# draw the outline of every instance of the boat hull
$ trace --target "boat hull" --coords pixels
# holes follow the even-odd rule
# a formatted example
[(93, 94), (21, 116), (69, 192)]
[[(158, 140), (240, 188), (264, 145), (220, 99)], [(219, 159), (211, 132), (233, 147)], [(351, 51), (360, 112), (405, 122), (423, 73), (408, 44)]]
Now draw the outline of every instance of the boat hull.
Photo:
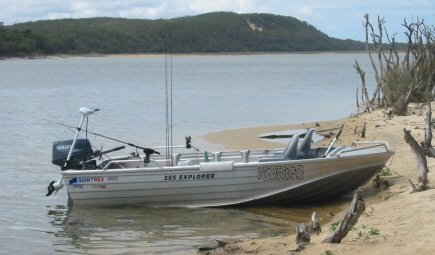
[(67, 170), (62, 172), (63, 181), (66, 185), (70, 198), (75, 205), (98, 206), (138, 205), (160, 207), (206, 207), (269, 204), (287, 204), (316, 201), (339, 196), (350, 192), (363, 184), (375, 174), (382, 169), (392, 154), (392, 151), (357, 155), (350, 155), (345, 157), (323, 158), (269, 162), (231, 163), (233, 162), (211, 163), (207, 167), (195, 166), (165, 167), (129, 169), (88, 170)]

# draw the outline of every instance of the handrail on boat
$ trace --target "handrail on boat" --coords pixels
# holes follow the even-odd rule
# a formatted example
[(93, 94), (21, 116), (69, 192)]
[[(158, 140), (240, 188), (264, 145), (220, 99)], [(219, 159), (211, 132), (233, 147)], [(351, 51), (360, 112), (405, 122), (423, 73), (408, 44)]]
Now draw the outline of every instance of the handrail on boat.
[(353, 147), (358, 144), (377, 144), (384, 145), (388, 151), (391, 151), (391, 148), (388, 142), (389, 141), (356, 141), (352, 143), (352, 147)]
[(110, 160), (103, 168), (103, 170), (109, 170), (112, 165), (116, 165), (124, 169), (125, 167), (123, 166), (125, 163), (136, 162), (142, 161), (142, 159), (134, 159), (126, 160), (120, 159), (116, 159), (114, 160)]
[[(352, 143), (351, 147), (354, 147), (354, 149), (347, 150), (338, 152), (336, 156), (336, 157), (340, 157), (341, 154), (346, 153), (373, 148), (379, 147), (383, 147), (387, 150), (385, 151), (390, 153), (391, 149), (388, 142), (386, 141), (357, 141)], [(365, 147), (359, 148), (355, 148), (355, 146), (358, 144), (374, 144), (376, 145)]]
[[(209, 152), (207, 153), (209, 160), (214, 162), (227, 161), (235, 161), (240, 160), (245, 163), (251, 162), (251, 159), (267, 155), (273, 155), (274, 153), (281, 152), (282, 154), (282, 150), (268, 149), (254, 149), (252, 150), (241, 150), (223, 151)], [(192, 159), (198, 159), (200, 160), (204, 158), (204, 153), (185, 153), (181, 154), (177, 154), (175, 162)]]
[(115, 165), (119, 167), (120, 169), (124, 169), (124, 167), (121, 163), (120, 165), (121, 162), (113, 162), (111, 161), (107, 163), (102, 170), (107, 170), (111, 169), (112, 166)]

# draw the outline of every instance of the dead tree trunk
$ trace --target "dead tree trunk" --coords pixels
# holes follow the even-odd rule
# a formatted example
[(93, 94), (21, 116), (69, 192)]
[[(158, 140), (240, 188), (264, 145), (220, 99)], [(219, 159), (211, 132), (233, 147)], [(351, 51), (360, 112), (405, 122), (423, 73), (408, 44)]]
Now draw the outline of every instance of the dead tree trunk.
[(413, 190), (413, 192), (420, 192), (429, 189), (429, 183), (427, 175), (428, 173), (427, 160), (423, 149), (417, 142), (411, 134), (410, 130), (403, 129), (404, 133), (404, 139), (410, 146), (413, 151), (418, 163), (419, 173), (418, 179), (417, 180), (417, 184), (414, 185), (411, 180), (408, 181), (412, 184)]
[(416, 77), (418, 77), (418, 69), (416, 70), (417, 74), (415, 75), (415, 79), (412, 80), (408, 87), (408, 91), (404, 94), (400, 96), (400, 97), (397, 101), (393, 106), (393, 114), (400, 115), (405, 115), (407, 111), (408, 107), (411, 97), (414, 92), (414, 91), (418, 85), (418, 81)]
[[(383, 91), (383, 83), (382, 79), (384, 76), (384, 66), (382, 57), (383, 51), (382, 46), (383, 48), (383, 27), (385, 23), (385, 22), (384, 18), (380, 18), (378, 15), (378, 30), (379, 32), (377, 36), (377, 43), (374, 45), (377, 45), (377, 52), (378, 60), (380, 71), (380, 82), (379, 87), (380, 85), (380, 91), (378, 94), (378, 105), (381, 105), (383, 101), (384, 100), (380, 97)], [(373, 34), (373, 38), (375, 41), (375, 37)]]
[(373, 43), (374, 46), (376, 47), (377, 44), (376, 39), (373, 27), (369, 20), (369, 15), (367, 14), (366, 13), (364, 17), (365, 19), (364, 25), (365, 29), (365, 39), (366, 49), (367, 49), (371, 64), (373, 68), (375, 74), (375, 78), (377, 85), (377, 87), (375, 91), (371, 100), (369, 101), (371, 105), (373, 105), (376, 98), (381, 89), (381, 80), (379, 76), (377, 67), (373, 59), (371, 51), (371, 47), (369, 41), (369, 29), (370, 29), (372, 37), (374, 38)]
[(322, 241), (322, 243), (340, 243), (342, 240), (348, 233), (357, 222), (359, 217), (365, 210), (365, 203), (361, 196), (361, 189), (358, 189), (355, 193), (349, 209), (345, 216), (335, 231)]
[(422, 142), (422, 147), (427, 157), (431, 157), (435, 158), (435, 149), (433, 148), (431, 143), (432, 139), (432, 116), (431, 103), (429, 100), (428, 105), (428, 107), (426, 115), (426, 121), (425, 140), (423, 144)]

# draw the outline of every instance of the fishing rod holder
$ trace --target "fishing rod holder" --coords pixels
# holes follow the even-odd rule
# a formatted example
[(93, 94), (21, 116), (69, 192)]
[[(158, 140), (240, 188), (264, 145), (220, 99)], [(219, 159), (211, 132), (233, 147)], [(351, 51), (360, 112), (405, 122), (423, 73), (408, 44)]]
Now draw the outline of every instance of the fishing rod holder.
[(159, 152), (153, 149), (149, 148), (143, 148), (143, 151), (145, 155), (144, 159), (144, 163), (150, 163), (150, 155), (155, 154), (160, 154)]

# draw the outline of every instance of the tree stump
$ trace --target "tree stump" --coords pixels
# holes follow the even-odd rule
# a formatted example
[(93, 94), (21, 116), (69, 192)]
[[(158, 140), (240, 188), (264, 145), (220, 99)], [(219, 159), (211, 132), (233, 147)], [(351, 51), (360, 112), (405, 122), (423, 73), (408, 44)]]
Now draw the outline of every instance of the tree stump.
[(295, 250), (292, 251), (298, 252), (304, 249), (306, 244), (310, 242), (310, 234), (308, 224), (304, 223), (296, 227), (296, 234), (297, 232), (296, 238), (296, 242), (298, 246)]
[(365, 121), (361, 132), (360, 135), (361, 138), (365, 138), (366, 136), (366, 123)]
[(296, 239), (297, 244), (305, 243), (309, 243), (310, 241), (310, 236), (308, 224), (304, 223), (296, 227), (297, 234)]
[(365, 210), (365, 203), (361, 196), (361, 189), (358, 189), (355, 193), (349, 209), (342, 221), (340, 223), (336, 230), (323, 240), (322, 243), (340, 243), (342, 240), (348, 233), (357, 222), (359, 217)]
[(315, 210), (312, 214), (311, 218), (312, 226), (312, 232), (318, 235), (321, 231), (321, 226), (316, 212)]

